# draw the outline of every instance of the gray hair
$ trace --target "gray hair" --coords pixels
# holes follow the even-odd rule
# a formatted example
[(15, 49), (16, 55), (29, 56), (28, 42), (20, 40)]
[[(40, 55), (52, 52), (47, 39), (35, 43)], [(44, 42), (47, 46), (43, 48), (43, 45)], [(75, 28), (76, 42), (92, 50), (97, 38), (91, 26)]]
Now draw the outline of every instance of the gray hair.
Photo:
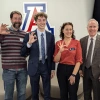
[(88, 25), (91, 21), (95, 21), (99, 27), (99, 24), (97, 20), (93, 18), (89, 20), (88, 23)]

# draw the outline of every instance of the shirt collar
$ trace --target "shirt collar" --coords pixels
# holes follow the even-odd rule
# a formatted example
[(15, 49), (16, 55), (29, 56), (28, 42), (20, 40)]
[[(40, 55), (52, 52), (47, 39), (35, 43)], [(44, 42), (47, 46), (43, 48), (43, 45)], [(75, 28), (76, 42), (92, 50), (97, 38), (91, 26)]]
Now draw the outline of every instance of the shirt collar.
[[(92, 36), (93, 40), (96, 40), (97, 33), (93, 38)], [(89, 37), (89, 41), (91, 39), (90, 35)]]
[(45, 30), (44, 32), (40, 32), (37, 28), (37, 34), (41, 35), (43, 33), (45, 36)]
[(14, 31), (18, 32), (23, 30), (20, 29), (16, 30), (18, 31), (14, 30), (15, 29), (11, 26), (9, 29), (13, 31)]

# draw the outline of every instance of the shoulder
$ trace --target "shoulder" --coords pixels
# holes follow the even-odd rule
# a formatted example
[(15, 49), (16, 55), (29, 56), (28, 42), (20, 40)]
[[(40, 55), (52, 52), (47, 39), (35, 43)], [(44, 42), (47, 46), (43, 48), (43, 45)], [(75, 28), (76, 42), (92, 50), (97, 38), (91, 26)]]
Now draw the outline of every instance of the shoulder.
[(28, 32), (23, 31), (25, 30), (20, 30), (20, 32), (19, 36), (23, 38), (24, 38), (27, 33)]
[(76, 39), (72, 39), (72, 41), (77, 43), (78, 42), (80, 41)]
[(80, 41), (84, 41), (84, 40), (88, 39), (88, 36), (86, 36), (82, 38), (81, 37)]
[(23, 30), (20, 30), (21, 33), (25, 34), (28, 33)]
[(29, 36), (30, 33), (27, 32), (25, 35), (25, 36)]
[(62, 43), (62, 40), (58, 40), (57, 42), (56, 40), (56, 44)]
[(25, 33), (24, 39), (26, 40), (29, 39), (29, 34), (31, 33)]
[(72, 44), (75, 45), (80, 45), (80, 41), (75, 39), (72, 39)]
[(98, 34), (97, 35), (97, 36), (100, 40), (100, 35)]
[(50, 36), (54, 36), (54, 34), (46, 30), (45, 29), (46, 34)]

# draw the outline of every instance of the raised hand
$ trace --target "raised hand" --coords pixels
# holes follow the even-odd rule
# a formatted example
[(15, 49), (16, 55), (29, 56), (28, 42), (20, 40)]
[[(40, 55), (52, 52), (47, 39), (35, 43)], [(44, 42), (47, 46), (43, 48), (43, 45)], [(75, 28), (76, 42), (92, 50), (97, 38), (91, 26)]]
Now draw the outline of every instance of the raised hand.
[(67, 48), (63, 48), (68, 46), (64, 45), (64, 40), (62, 43), (61, 41), (58, 45), (60, 53), (61, 52), (65, 51), (63, 50), (69, 50)]
[(4, 34), (10, 34), (10, 32), (7, 27), (8, 25), (5, 24), (1, 24), (0, 29), (0, 34), (6, 35)]
[(28, 44), (30, 44), (34, 43), (37, 39), (36, 35), (35, 35), (33, 31), (30, 35), (29, 33), (29, 39)]

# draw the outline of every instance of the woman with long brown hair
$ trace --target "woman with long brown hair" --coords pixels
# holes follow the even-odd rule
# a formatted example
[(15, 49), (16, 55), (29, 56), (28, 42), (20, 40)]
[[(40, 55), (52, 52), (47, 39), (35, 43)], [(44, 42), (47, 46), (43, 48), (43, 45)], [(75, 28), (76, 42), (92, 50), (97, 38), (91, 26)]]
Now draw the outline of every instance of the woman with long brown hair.
[(75, 39), (73, 27), (73, 24), (70, 22), (66, 22), (68, 23), (64, 23), (61, 27), (60, 34), (61, 40), (57, 41), (55, 47), (54, 60), (55, 62), (59, 62), (57, 70), (57, 77), (60, 90), (61, 100), (68, 100), (69, 97), (70, 99), (71, 100), (78, 100), (77, 97), (77, 93), (79, 82), (80, 77), (79, 75), (79, 71), (80, 65), (82, 62), (82, 52), (81, 48), (80, 43), (79, 41)]

